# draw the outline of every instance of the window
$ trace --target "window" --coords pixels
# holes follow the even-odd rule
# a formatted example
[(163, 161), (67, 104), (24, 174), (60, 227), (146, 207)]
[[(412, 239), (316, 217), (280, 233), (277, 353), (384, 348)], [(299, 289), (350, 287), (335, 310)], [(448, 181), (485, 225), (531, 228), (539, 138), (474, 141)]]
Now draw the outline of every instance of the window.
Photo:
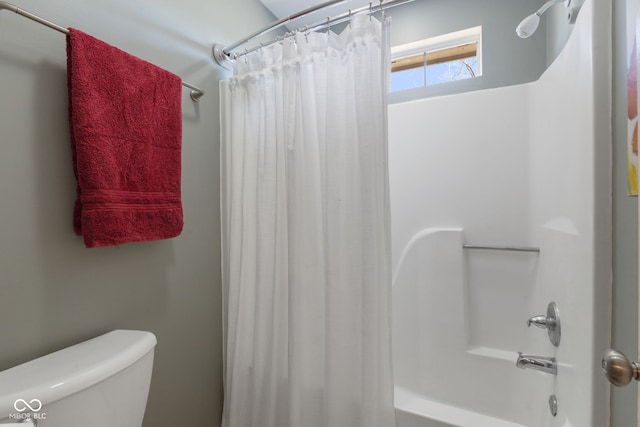
[(482, 74), (481, 61), (481, 27), (476, 27), (460, 31), (399, 46), (392, 48), (391, 92), (441, 83), (478, 77)]

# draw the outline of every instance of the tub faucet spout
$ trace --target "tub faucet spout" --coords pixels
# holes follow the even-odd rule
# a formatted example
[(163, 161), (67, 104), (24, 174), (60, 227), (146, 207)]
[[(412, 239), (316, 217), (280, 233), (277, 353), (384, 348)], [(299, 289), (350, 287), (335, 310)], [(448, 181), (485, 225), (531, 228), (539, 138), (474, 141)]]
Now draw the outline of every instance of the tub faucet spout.
[(556, 359), (552, 357), (546, 357), (527, 355), (523, 355), (520, 351), (518, 354), (518, 358), (516, 362), (516, 367), (523, 369), (531, 369), (555, 375), (557, 375), (557, 366)]

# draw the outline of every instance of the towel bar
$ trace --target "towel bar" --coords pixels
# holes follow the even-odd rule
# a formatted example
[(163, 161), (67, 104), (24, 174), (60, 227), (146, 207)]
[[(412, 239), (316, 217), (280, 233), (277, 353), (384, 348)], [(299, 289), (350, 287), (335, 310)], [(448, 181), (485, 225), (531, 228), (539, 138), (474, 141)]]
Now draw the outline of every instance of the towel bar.
[[(46, 26), (64, 34), (68, 34), (69, 30), (54, 23), (22, 9), (10, 3), (4, 1), (0, 1), (0, 11), (5, 9), (14, 12), (19, 15)], [(190, 89), (191, 89), (190, 96), (193, 101), (196, 102), (204, 95), (205, 91), (189, 83), (183, 81), (182, 85)]]

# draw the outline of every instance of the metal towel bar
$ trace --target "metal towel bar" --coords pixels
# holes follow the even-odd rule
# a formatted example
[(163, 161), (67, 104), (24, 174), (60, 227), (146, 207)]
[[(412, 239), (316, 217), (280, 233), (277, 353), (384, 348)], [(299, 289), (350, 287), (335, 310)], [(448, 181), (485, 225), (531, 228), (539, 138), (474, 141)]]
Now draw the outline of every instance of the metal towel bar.
[[(68, 34), (69, 30), (52, 22), (33, 14), (10, 3), (4, 1), (0, 1), (0, 11), (5, 9), (14, 12), (19, 15), (46, 26), (62, 33)], [(193, 101), (197, 101), (204, 95), (205, 91), (189, 83), (183, 81), (182, 85), (190, 89), (190, 96)]]

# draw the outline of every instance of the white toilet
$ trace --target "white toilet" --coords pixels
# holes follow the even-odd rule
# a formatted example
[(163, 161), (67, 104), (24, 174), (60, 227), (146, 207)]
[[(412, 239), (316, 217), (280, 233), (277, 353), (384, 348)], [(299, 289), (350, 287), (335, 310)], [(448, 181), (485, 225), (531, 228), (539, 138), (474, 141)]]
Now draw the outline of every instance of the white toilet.
[(0, 372), (0, 425), (26, 422), (20, 426), (55, 427), (140, 427), (143, 420), (151, 378), (156, 338), (151, 332), (116, 330), (4, 371)]

